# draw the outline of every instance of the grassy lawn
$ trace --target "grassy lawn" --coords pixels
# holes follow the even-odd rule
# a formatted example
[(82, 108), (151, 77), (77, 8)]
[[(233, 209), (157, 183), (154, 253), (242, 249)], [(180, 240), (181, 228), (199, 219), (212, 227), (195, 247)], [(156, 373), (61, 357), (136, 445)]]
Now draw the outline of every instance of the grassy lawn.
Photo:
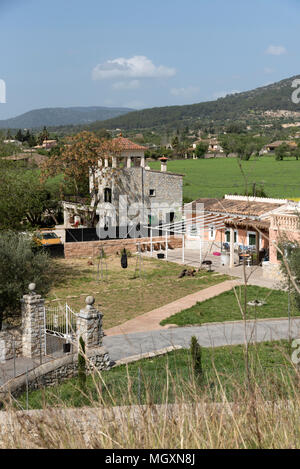
[[(179, 326), (200, 324), (212, 322), (219, 322), (237, 320), (241, 320), (242, 318), (236, 297), (233, 290), (222, 293), (218, 296), (197, 304), (190, 308), (182, 311), (162, 321), (161, 325), (171, 324), (175, 324)], [(267, 302), (262, 306), (256, 308), (256, 318), (265, 318), (288, 317), (288, 296), (287, 292), (276, 290), (272, 290), (255, 286), (247, 286), (247, 302), (257, 300)], [(255, 306), (247, 306), (247, 319), (255, 319)], [(244, 286), (235, 288), (242, 304), (244, 300)], [(291, 316), (299, 315), (292, 301), (291, 308)]]
[[(88, 376), (84, 394), (79, 388), (77, 377), (67, 381), (56, 387), (33, 391), (29, 393), (29, 408), (40, 408), (46, 405), (76, 407), (95, 405), (99, 402), (106, 405), (126, 405), (139, 403), (156, 403), (197, 400), (204, 396), (209, 400), (220, 400), (220, 385), (224, 388), (227, 398), (231, 400), (240, 398), (247, 389), (247, 384), (245, 368), (244, 347), (240, 345), (215, 348), (202, 348), (202, 366), (203, 372), (201, 380), (196, 378), (192, 372), (190, 350), (178, 350), (163, 356), (139, 361), (126, 366), (120, 366), (108, 371), (102, 372), (101, 376)], [(291, 353), (288, 342), (284, 341), (260, 343), (249, 347), (250, 374), (255, 378), (255, 382), (266, 399), (282, 399), (291, 393), (296, 380), (296, 374), (290, 359)], [(26, 404), (26, 397), (24, 393), (18, 400), (23, 409)]]
[[(168, 162), (168, 171), (185, 174), (184, 182), (184, 196), (193, 199), (204, 197), (223, 197), (225, 193), (230, 194), (241, 193), (245, 187), (244, 180), (242, 175), (236, 158), (220, 158), (216, 159), (192, 160), (176, 160)], [(266, 193), (269, 197), (294, 198), (300, 197), (300, 187), (298, 174), (300, 169), (300, 162), (294, 159), (281, 161), (275, 161), (274, 156), (267, 157), (253, 158), (248, 161), (241, 161), (243, 170), (247, 177), (249, 183), (255, 182), (259, 185), (263, 183)], [(149, 165), (154, 169), (160, 169), (160, 162), (154, 162)]]
[(202, 271), (194, 277), (177, 278), (184, 267), (174, 263), (153, 259), (143, 258), (143, 274), (141, 278), (135, 276), (136, 256), (128, 258), (128, 269), (122, 269), (120, 263), (120, 257), (115, 255), (107, 258), (107, 278), (101, 281), (97, 276), (98, 261), (94, 259), (94, 265), (89, 265), (87, 259), (64, 259), (55, 261), (57, 267), (56, 278), (52, 280), (54, 286), (46, 300), (60, 299), (57, 301), (51, 301), (50, 305), (64, 304), (66, 302), (77, 312), (86, 305), (84, 301), (87, 295), (95, 295), (96, 304), (104, 314), (103, 322), (105, 329), (118, 325), (143, 313), (164, 305), (190, 294), (228, 279), (228, 276), (217, 276), (212, 273)]

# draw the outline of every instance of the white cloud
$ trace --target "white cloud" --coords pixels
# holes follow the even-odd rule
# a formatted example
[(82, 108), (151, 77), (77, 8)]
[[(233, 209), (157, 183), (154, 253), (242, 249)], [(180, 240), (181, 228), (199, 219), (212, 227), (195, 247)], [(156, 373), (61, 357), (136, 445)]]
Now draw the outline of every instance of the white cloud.
[(285, 54), (287, 51), (285, 47), (281, 45), (282, 46), (277, 46), (271, 45), (267, 48), (266, 53), (267, 54), (277, 56)]
[(226, 96), (238, 93), (240, 92), (237, 90), (233, 90), (231, 91), (220, 91), (213, 93), (213, 97), (214, 99), (225, 98)]
[(136, 89), (140, 87), (140, 81), (138, 80), (131, 80), (129, 81), (122, 81), (116, 82), (112, 84), (112, 88), (115, 90), (129, 90)]
[(191, 97), (199, 93), (200, 89), (201, 88), (190, 86), (189, 86), (185, 88), (184, 87), (180, 88), (172, 88), (170, 89), (170, 93), (174, 96), (187, 97)]
[(170, 77), (175, 75), (176, 71), (174, 68), (170, 68), (162, 65), (156, 66), (151, 60), (144, 56), (134, 56), (130, 58), (126, 58), (122, 57), (107, 61), (101, 64), (99, 64), (92, 70), (92, 78), (95, 80), (101, 80), (115, 78), (149, 78)]

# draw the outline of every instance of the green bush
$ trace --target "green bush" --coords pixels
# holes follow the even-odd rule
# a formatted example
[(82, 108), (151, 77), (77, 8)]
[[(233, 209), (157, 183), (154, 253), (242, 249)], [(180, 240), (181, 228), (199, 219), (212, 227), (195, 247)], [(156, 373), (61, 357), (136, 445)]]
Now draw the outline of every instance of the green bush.
[(40, 294), (44, 296), (50, 289), (52, 282), (54, 270), (52, 261), (46, 253), (40, 250), (35, 250), (32, 241), (26, 234), (10, 232), (0, 232), (0, 331), (2, 327), (2, 322), (4, 318), (10, 318), (20, 315), (21, 307), (21, 299), (24, 294), (28, 292), (28, 285), (32, 282), (36, 284), (36, 291)]
[(202, 368), (202, 352), (200, 344), (198, 342), (197, 338), (194, 336), (191, 337), (190, 350), (192, 363), (192, 367), (195, 378), (200, 379), (201, 379), (203, 371)]
[(86, 385), (86, 369), (85, 348), (85, 343), (82, 337), (80, 336), (79, 342), (78, 363), (78, 379), (79, 387), (83, 390), (85, 389)]

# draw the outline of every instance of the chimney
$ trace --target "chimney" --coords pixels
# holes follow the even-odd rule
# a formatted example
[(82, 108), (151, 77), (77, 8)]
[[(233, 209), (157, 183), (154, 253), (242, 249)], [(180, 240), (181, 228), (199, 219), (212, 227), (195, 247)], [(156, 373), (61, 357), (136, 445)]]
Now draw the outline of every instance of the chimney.
[(160, 158), (161, 164), (161, 172), (166, 172), (167, 170), (167, 164), (168, 158), (163, 156), (163, 157)]

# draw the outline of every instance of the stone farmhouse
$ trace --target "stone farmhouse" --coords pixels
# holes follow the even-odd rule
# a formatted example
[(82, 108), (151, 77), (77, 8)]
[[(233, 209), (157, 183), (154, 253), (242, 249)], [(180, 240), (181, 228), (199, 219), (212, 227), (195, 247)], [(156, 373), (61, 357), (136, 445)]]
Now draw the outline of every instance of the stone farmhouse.
[[(124, 218), (124, 204), (128, 206), (127, 216), (132, 223), (147, 225), (155, 220), (155, 224), (172, 221), (176, 218), (181, 220), (182, 198), (182, 185), (183, 175), (167, 172), (167, 158), (161, 157), (161, 171), (151, 169), (146, 165), (145, 154), (146, 148), (133, 142), (121, 136), (113, 139), (120, 151), (117, 157), (108, 155), (99, 162), (98, 187), (99, 204), (97, 209), (99, 227), (121, 226), (125, 223)], [(84, 215), (89, 208), (81, 204), (72, 203), (65, 201), (63, 205), (64, 211), (64, 228), (70, 228), (84, 224)], [(92, 178), (90, 178), (90, 189), (92, 192)]]
[(276, 149), (280, 147), (283, 144), (287, 144), (290, 148), (292, 150), (297, 148), (297, 143), (294, 141), (287, 141), (279, 140), (281, 141), (276, 141), (266, 145), (263, 147), (259, 154), (261, 155), (268, 154), (274, 154)]

